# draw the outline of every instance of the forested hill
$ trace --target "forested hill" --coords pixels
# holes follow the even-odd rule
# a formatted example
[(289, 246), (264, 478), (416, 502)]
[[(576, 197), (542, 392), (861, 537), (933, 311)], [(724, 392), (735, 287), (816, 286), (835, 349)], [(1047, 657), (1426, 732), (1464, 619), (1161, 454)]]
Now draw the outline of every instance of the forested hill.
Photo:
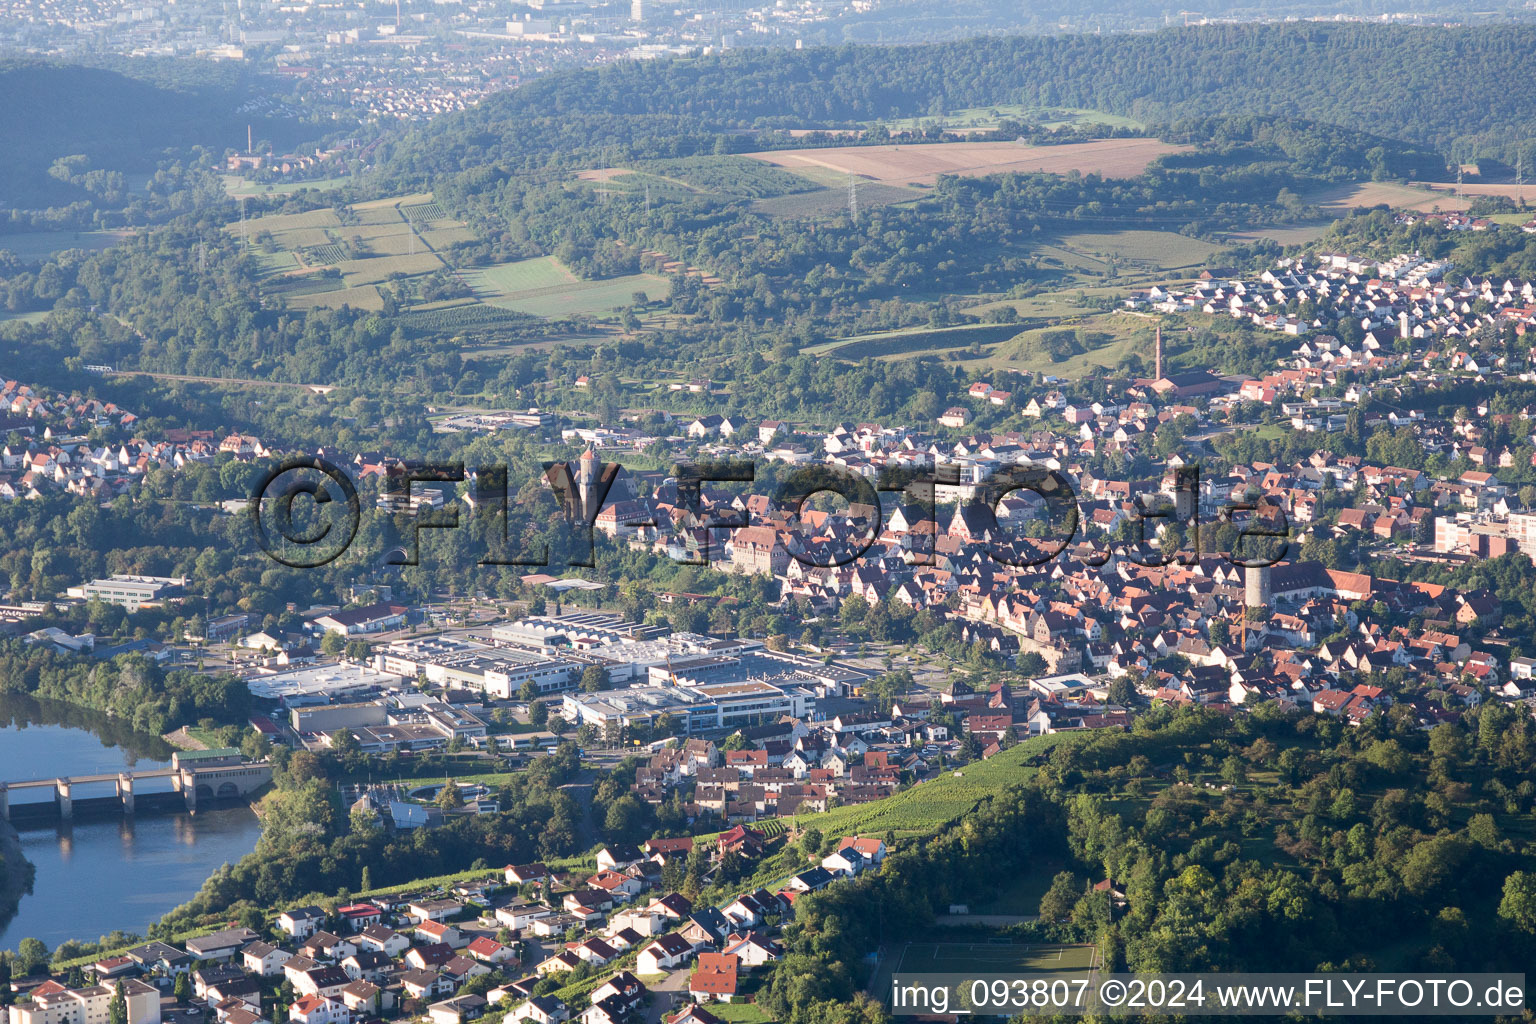
[[(67, 156), (84, 155), (88, 167), (123, 172), (152, 170), (168, 148), (184, 151), (199, 144), (221, 153), (225, 147), (245, 145), (247, 118), (234, 113), (247, 96), (251, 84), (227, 66), (190, 61), (122, 60), (117, 68), (87, 67), (30, 60), (0, 61), (0, 140), (0, 204), (39, 206), (70, 202), (79, 195), (47, 172), (54, 161)], [(257, 133), (270, 133), (274, 125), (259, 119), (252, 125)]]
[(623, 62), (596, 69), (558, 73), (490, 99), (466, 113), (436, 120), (397, 150), (395, 170), (458, 170), (488, 157), (525, 165), (568, 150), (653, 139), (659, 147), (682, 144), (690, 134), (736, 128), (831, 126), (1000, 103), (1093, 108), (1160, 124), (1211, 114), (1274, 114), (1328, 122), (1437, 148), (1454, 157), (1511, 157), (1530, 119), (1526, 83), (1536, 76), (1536, 27), (1433, 28), (1363, 25), (1292, 24), (1179, 28), (1144, 34), (975, 39), (927, 46), (854, 46), (748, 52), (656, 62)]

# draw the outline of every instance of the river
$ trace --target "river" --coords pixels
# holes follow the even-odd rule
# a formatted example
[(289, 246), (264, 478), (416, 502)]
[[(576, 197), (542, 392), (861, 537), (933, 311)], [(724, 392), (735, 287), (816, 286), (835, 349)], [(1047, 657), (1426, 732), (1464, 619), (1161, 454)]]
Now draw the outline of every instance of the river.
[[(0, 949), (13, 949), (23, 937), (39, 938), (51, 948), (69, 937), (91, 942), (115, 929), (143, 933), (149, 924), (192, 896), (212, 871), (253, 851), (261, 829), (248, 806), (205, 807), (194, 814), (153, 809), (130, 818), (119, 813), (99, 811), (77, 816), (72, 823), (15, 821), (24, 855), (37, 869), (32, 895), (23, 896), (16, 917), (0, 927)], [(105, 716), (69, 705), (0, 695), (0, 780), (12, 781), (168, 765), (173, 749), (158, 738), (128, 731)]]

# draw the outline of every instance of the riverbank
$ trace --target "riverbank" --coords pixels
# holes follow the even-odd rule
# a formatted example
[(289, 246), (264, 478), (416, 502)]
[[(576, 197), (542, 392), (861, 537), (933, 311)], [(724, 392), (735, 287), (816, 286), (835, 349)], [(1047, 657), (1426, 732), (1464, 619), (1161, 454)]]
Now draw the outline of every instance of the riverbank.
[(180, 750), (197, 751), (208, 749), (207, 744), (191, 735), (187, 727), (184, 726), (176, 730), (163, 734), (161, 738), (170, 745)]
[[(0, 949), (11, 949), (24, 937), (36, 937), (52, 947), (67, 939), (90, 941), (114, 932), (139, 932), (191, 897), (222, 864), (237, 862), (252, 851), (260, 835), (260, 821), (243, 805), (209, 801), (195, 814), (187, 813), (180, 801), (164, 797), (140, 801), (135, 815), (125, 815), (111, 798), (112, 786), (92, 786), (71, 820), (62, 820), (49, 806), (28, 808), (30, 803), (48, 805), (53, 794), (45, 788), (10, 792), (14, 831), (2, 829), (6, 862), (32, 865), (21, 878), (22, 895), (9, 891), (0, 920)], [(88, 775), (114, 777), (122, 771), (167, 766), (177, 750), (159, 736), (135, 732), (124, 721), (64, 703), (0, 694), (0, 782)], [(26, 876), (32, 879), (31, 895), (25, 895)], [(145, 787), (145, 791), (164, 789), (164, 783)]]
[(0, 931), (16, 916), (22, 898), (31, 893), (35, 875), (35, 868), (25, 857), (22, 851), (19, 835), (7, 820), (0, 819), (0, 866), (4, 869), (0, 876)]

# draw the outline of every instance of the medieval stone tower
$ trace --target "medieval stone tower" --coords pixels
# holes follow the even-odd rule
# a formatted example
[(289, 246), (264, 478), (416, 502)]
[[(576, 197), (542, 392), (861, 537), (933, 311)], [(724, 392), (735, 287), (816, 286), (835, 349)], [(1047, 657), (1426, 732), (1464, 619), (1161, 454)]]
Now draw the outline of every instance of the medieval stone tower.
[(1245, 608), (1267, 608), (1271, 605), (1272, 597), (1270, 573), (1270, 566), (1250, 566), (1245, 569)]

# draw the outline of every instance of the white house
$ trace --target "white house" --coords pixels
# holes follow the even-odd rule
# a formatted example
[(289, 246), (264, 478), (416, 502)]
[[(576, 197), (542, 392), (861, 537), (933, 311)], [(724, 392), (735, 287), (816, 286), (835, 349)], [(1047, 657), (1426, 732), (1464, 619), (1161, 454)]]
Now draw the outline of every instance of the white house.
[(654, 974), (664, 974), (687, 962), (694, 952), (694, 946), (675, 932), (659, 936), (656, 941), (641, 951), (637, 959), (636, 972), (643, 975)]
[(326, 911), (317, 906), (288, 909), (280, 915), (277, 922), (279, 928), (287, 934), (296, 938), (308, 938), (321, 928), (327, 917)]
[(527, 1000), (512, 1010), (507, 1016), (515, 1021), (532, 1020), (539, 1024), (563, 1024), (571, 1018), (569, 1009), (562, 1001), (553, 996), (537, 996)]
[(293, 1024), (350, 1024), (351, 1014), (342, 1001), (316, 995), (302, 997), (295, 1001), (289, 1009), (289, 1021)]
[(743, 935), (732, 934), (723, 945), (722, 952), (737, 957), (742, 967), (750, 969), (777, 959), (780, 951), (777, 945), (759, 932), (750, 932)]
[(821, 860), (821, 866), (835, 876), (852, 878), (857, 875), (864, 867), (864, 858), (856, 849), (849, 847), (834, 852)]
[(269, 977), (281, 974), (283, 965), (291, 958), (292, 954), (280, 948), (264, 942), (253, 942), (241, 951), (242, 966), (246, 972), (264, 977)]

